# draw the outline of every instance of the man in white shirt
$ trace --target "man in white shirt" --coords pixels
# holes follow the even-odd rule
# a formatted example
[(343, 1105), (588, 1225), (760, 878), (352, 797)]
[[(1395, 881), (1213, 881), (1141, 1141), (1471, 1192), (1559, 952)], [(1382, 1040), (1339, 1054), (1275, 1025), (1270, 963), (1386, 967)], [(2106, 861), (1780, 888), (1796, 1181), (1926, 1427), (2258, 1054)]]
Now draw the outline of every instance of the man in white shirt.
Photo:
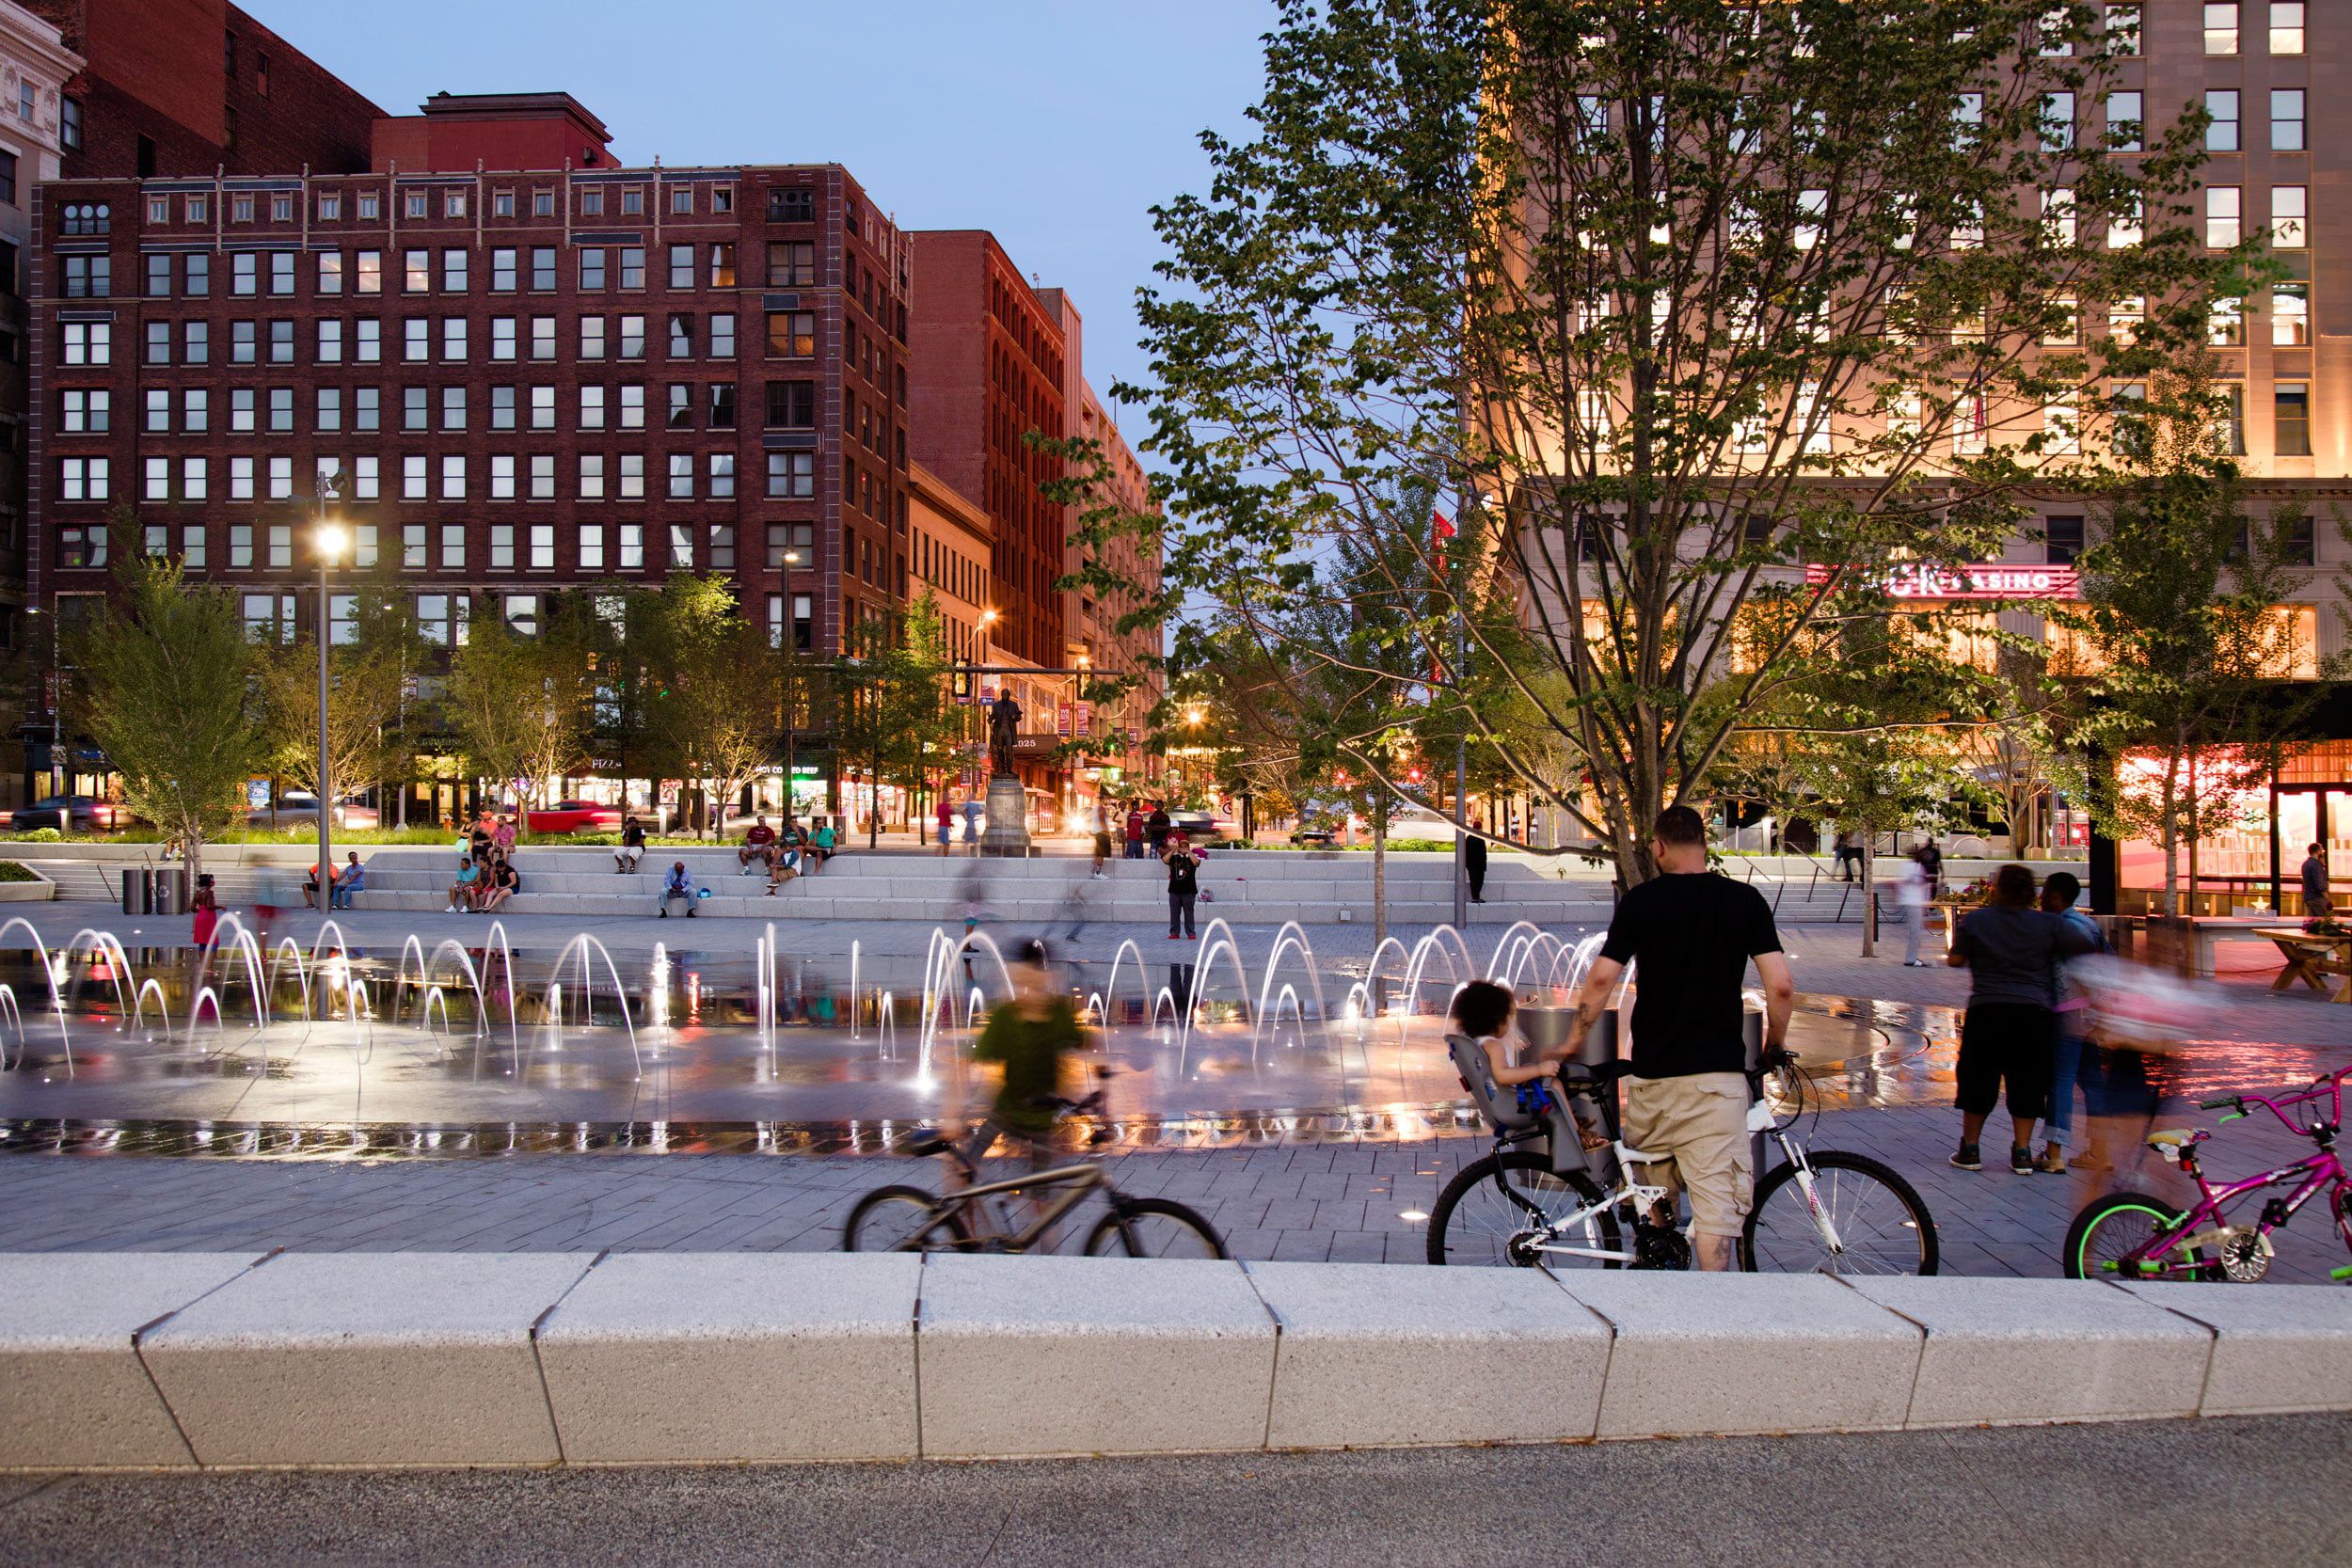
[(1925, 865), (1916, 856), (1904, 859), (1897, 879), (1897, 901), (1904, 924), (1905, 967), (1931, 967), (1921, 956), (1921, 946), (1925, 932), (1926, 912), (1932, 900), (1933, 883)]

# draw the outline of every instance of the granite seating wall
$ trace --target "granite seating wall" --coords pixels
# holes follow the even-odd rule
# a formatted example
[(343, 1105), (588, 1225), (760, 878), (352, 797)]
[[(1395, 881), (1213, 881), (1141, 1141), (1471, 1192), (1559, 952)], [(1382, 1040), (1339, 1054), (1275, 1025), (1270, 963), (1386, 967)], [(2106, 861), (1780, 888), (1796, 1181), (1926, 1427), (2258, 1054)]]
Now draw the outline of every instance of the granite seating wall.
[(2352, 1409), (2352, 1291), (2316, 1286), (2201, 1287), (1950, 1278), (1849, 1282), (1825, 1276), (1599, 1274), (1281, 1263), (832, 1254), (24, 1254), (0, 1257), (0, 1468), (19, 1470), (737, 1463), (1229, 1451), (1898, 1429)]

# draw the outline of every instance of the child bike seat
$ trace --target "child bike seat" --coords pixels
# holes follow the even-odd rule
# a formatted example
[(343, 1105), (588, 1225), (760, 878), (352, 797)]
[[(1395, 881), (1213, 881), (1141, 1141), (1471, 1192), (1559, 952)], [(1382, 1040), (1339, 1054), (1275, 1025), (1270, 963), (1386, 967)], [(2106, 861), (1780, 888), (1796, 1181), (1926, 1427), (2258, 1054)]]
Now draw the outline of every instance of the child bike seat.
[(2155, 1132), (2148, 1135), (2145, 1140), (2146, 1146), (2152, 1148), (2175, 1148), (2184, 1147), (2199, 1139), (2199, 1134), (2192, 1129), (2169, 1129)]

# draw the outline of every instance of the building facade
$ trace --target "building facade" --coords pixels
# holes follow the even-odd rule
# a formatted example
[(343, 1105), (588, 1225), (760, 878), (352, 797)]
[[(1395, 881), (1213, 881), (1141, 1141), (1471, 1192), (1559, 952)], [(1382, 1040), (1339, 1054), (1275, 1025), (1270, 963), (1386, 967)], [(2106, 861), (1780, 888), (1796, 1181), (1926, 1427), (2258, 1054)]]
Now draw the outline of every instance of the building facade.
[[(553, 590), (653, 584), (681, 569), (727, 576), (776, 641), (828, 654), (880, 625), (905, 587), (907, 244), (841, 167), (619, 168), (601, 155), (601, 126), (564, 95), (437, 100), (419, 118), (380, 123), (381, 166), (362, 173), (62, 181), (43, 192), (32, 277), (35, 447), (33, 589), (43, 602), (103, 593), (110, 558), (123, 550), (177, 556), (193, 577), (234, 586), (256, 637), (288, 638), (312, 616), (308, 524), (324, 503), (355, 531), (358, 570), (394, 570), (412, 582), (421, 621), (438, 641), (462, 641), (471, 603), (529, 627)], [(600, 153), (596, 167), (497, 161), (501, 133), (524, 151), (585, 136)]]

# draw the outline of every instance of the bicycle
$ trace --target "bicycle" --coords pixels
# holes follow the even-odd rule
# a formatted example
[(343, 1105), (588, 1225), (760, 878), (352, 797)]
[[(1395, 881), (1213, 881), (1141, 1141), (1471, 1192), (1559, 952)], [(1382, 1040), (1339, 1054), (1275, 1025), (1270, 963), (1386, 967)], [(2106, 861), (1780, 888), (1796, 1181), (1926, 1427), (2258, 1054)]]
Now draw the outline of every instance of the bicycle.
[[(1632, 1072), (1630, 1062), (1563, 1070), (1561, 1088), (1597, 1106), (1615, 1180), (1607, 1193), (1586, 1171), (1555, 1172), (1553, 1158), (1514, 1146), (1559, 1134), (1539, 1121), (1532, 1129), (1498, 1131), (1495, 1150), (1459, 1171), (1441, 1195), (1429, 1221), (1427, 1254), (1430, 1263), (1536, 1265), (1539, 1261), (1615, 1268), (1689, 1269), (1691, 1243), (1679, 1228), (1650, 1218), (1667, 1189), (1632, 1180), (1629, 1172), (1659, 1158), (1624, 1144), (1615, 1104), (1602, 1089)], [(1758, 1087), (1769, 1073), (1783, 1072), (1792, 1111), (1783, 1118), (1768, 1095), (1760, 1095), (1748, 1113), (1748, 1132), (1772, 1135), (1785, 1158), (1758, 1182), (1738, 1249), (1742, 1270), (1933, 1275), (1939, 1264), (1939, 1238), (1926, 1205), (1905, 1178), (1880, 1161), (1846, 1151), (1812, 1152), (1790, 1132), (1804, 1114), (1806, 1079), (1784, 1053), (1745, 1074)], [(1623, 1244), (1629, 1223), (1634, 1244)]]
[[(1109, 1206), (1084, 1240), (1085, 1256), (1224, 1259), (1229, 1257), (1218, 1232), (1202, 1215), (1180, 1203), (1158, 1197), (1132, 1197), (1119, 1191), (1102, 1164), (1088, 1161), (1035, 1171), (1001, 1181), (980, 1182), (977, 1158), (994, 1138), (993, 1126), (983, 1125), (969, 1152), (934, 1129), (917, 1132), (904, 1147), (917, 1156), (946, 1156), (958, 1165), (963, 1183), (942, 1194), (908, 1184), (888, 1184), (868, 1193), (852, 1208), (844, 1224), (843, 1250), (1024, 1254), (1038, 1245), (1062, 1218), (1098, 1191)], [(1054, 1099), (1047, 1102), (1062, 1117), (1102, 1113), (1105, 1094), (1100, 1088), (1081, 1101)], [(1019, 1194), (1031, 1198), (1036, 1212), (1027, 1225), (1015, 1228), (1008, 1223), (1000, 1200)], [(1104, 1129), (1089, 1141), (1100, 1144), (1113, 1135)]]
[[(2334, 1147), (2341, 1127), (2344, 1092), (2352, 1066), (2314, 1079), (2310, 1088), (2283, 1096), (2227, 1095), (2201, 1101), (2200, 1109), (2227, 1111), (2222, 1122), (2247, 1117), (2249, 1103), (2269, 1110), (2284, 1127), (2316, 1144), (2316, 1152), (2293, 1164), (2217, 1187), (2203, 1172), (2196, 1150), (2215, 1134), (2210, 1130), (2169, 1129), (2149, 1133), (2145, 1144), (2197, 1182), (2201, 1198), (2187, 1210), (2145, 1194), (2117, 1191), (2094, 1199), (2075, 1215), (2064, 1243), (2063, 1271), (2069, 1278), (2185, 1279), (2249, 1283), (2265, 1277), (2275, 1253), (2270, 1236), (2326, 1188), (2338, 1236), (2352, 1250), (2352, 1177)], [(2228, 1223), (2225, 1212), (2255, 1191), (2290, 1183), (2290, 1193), (2267, 1199), (2252, 1225)], [(2352, 1281), (2352, 1264), (2330, 1271), (2334, 1281)], [(2308, 1122), (2288, 1111), (2302, 1105), (2315, 1106)]]

